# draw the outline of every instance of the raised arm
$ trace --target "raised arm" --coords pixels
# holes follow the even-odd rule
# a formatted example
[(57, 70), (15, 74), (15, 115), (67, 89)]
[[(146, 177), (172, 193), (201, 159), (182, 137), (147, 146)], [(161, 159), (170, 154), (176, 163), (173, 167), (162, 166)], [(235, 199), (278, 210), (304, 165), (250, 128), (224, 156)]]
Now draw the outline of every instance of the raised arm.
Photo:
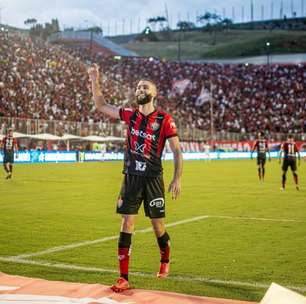
[(253, 159), (253, 154), (257, 146), (257, 140), (253, 145), (251, 149), (251, 159)]
[(112, 118), (117, 119), (121, 118), (120, 117), (119, 112), (119, 108), (118, 108), (107, 103), (105, 100), (100, 87), (100, 75), (98, 66), (94, 63), (91, 68), (90, 67), (88, 71), (90, 82), (91, 80), (91, 89), (95, 106), (98, 110)]
[(181, 191), (181, 179), (183, 167), (183, 160), (178, 136), (175, 136), (168, 139), (170, 146), (174, 156), (174, 174), (173, 179), (170, 184), (169, 187), (168, 192), (172, 192), (172, 199), (176, 199), (179, 195)]

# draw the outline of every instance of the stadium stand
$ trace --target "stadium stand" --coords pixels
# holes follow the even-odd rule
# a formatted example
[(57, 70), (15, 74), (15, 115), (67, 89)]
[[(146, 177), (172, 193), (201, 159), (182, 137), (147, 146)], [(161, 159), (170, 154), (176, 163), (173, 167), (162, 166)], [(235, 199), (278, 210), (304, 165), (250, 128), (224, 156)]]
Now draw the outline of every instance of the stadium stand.
[[(99, 121), (101, 129), (111, 122), (95, 111), (88, 89), (87, 67), (94, 61), (100, 65), (104, 75), (103, 88), (106, 98), (115, 105), (128, 104), (128, 100), (133, 100), (135, 86), (138, 80), (143, 77), (151, 79), (157, 83), (159, 90), (157, 102), (163, 109), (173, 114), (184, 130), (210, 131), (210, 100), (212, 96), (214, 128), (216, 132), (224, 133), (250, 134), (264, 129), (268, 133), (290, 133), (300, 134), (305, 132), (306, 112), (306, 98), (305, 91), (306, 79), (305, 64), (293, 65), (225, 65), (208, 63), (172, 62), (151, 58), (129, 57), (118, 57), (100, 52), (95, 54), (89, 50), (68, 50), (40, 41), (15, 35), (6, 36), (0, 33), (0, 117), (39, 120), (40, 132), (61, 133), (77, 133), (76, 130), (84, 129), (77, 125), (81, 123), (87, 124), (85, 135), (89, 134), (90, 126)], [(50, 132), (47, 127), (55, 121), (62, 121), (55, 132)], [(72, 121), (69, 128), (64, 126), (64, 121)], [(107, 135), (120, 135), (110, 130)]]

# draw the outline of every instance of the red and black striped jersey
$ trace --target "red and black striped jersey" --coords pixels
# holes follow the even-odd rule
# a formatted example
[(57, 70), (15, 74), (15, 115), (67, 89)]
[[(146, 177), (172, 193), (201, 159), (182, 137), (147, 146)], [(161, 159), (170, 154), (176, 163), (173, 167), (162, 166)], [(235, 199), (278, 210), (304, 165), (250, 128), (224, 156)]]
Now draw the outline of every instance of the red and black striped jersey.
[(286, 142), (282, 144), (281, 149), (284, 153), (284, 158), (287, 159), (296, 159), (296, 153), (300, 152), (299, 151), (295, 142)]
[(263, 139), (257, 139), (252, 149), (252, 151), (257, 151), (257, 153), (264, 154), (267, 152), (268, 152), (268, 144), (267, 140)]
[(123, 172), (125, 173), (144, 176), (150, 176), (152, 177), (157, 176), (162, 173), (162, 168), (161, 157), (165, 145), (166, 139), (177, 135), (177, 129), (172, 117), (168, 114), (164, 112), (156, 110), (150, 114), (146, 116), (139, 112), (139, 110), (135, 110), (128, 108), (121, 108), (119, 112), (121, 120), (125, 122), (128, 126), (125, 155), (124, 166)]
[(4, 152), (9, 151), (14, 151), (15, 146), (16, 148), (17, 143), (16, 139), (11, 136), (7, 136), (3, 138), (2, 142), (3, 150)]

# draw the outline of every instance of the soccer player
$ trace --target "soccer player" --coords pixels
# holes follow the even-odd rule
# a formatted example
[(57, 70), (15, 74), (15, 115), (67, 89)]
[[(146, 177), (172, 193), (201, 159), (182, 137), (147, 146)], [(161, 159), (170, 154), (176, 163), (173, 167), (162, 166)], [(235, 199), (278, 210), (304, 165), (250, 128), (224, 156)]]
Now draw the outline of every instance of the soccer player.
[(13, 137), (13, 131), (10, 127), (7, 132), (7, 135), (3, 138), (1, 147), (3, 151), (3, 162), (4, 170), (5, 170), (7, 174), (6, 179), (11, 179), (12, 177), (14, 158), (14, 151), (18, 152), (18, 148), (16, 139), (14, 138)]
[(208, 142), (206, 141), (204, 141), (204, 146), (203, 144), (204, 152), (204, 156), (206, 161), (210, 161), (211, 160), (210, 155), (210, 146)]
[(253, 159), (253, 154), (256, 149), (257, 153), (257, 157), (258, 173), (259, 181), (262, 182), (264, 181), (265, 173), (266, 153), (268, 153), (269, 157), (269, 161), (271, 161), (270, 151), (269, 150), (267, 141), (264, 137), (264, 133), (260, 132), (259, 134), (258, 132), (258, 138), (252, 148), (251, 153), (251, 159)]
[(163, 180), (161, 156), (167, 139), (174, 156), (174, 175), (169, 187), (168, 191), (172, 193), (172, 199), (176, 199), (179, 195), (181, 190), (182, 156), (176, 126), (171, 116), (164, 112), (156, 110), (154, 106), (154, 100), (157, 95), (156, 85), (149, 79), (141, 79), (137, 85), (136, 94), (138, 109), (124, 108), (118, 108), (109, 104), (105, 100), (100, 88), (100, 79), (98, 66), (94, 65), (88, 70), (94, 102), (97, 109), (115, 119), (122, 119), (128, 126), (124, 164), (124, 177), (117, 205), (117, 211), (122, 217), (122, 222), (118, 244), (118, 254), (120, 277), (111, 289), (116, 292), (121, 292), (131, 288), (128, 280), (129, 266), (129, 260), (131, 252), (131, 240), (134, 229), (136, 216), (143, 200), (145, 214), (150, 218), (160, 251), (160, 266), (156, 277), (163, 278), (169, 274), (170, 238), (164, 225), (165, 209), (164, 184)]
[(296, 187), (296, 190), (300, 191), (299, 190), (299, 185), (297, 172), (297, 168), (296, 159), (298, 155), (299, 164), (300, 166), (300, 154), (296, 144), (292, 135), (289, 135), (287, 141), (282, 144), (281, 147), (279, 157), (279, 163), (281, 163), (282, 154), (284, 154), (283, 157), (282, 172), (283, 170), (282, 179), (282, 185), (281, 190), (285, 190), (286, 180), (286, 175), (288, 168), (290, 166), (293, 176)]

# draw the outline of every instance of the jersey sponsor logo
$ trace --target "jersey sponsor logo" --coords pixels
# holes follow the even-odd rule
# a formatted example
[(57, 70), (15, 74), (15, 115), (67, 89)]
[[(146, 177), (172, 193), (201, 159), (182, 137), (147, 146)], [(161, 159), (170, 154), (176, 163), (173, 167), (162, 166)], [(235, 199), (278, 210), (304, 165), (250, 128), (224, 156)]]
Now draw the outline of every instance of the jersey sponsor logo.
[(135, 130), (132, 126), (131, 131), (131, 135), (135, 135), (145, 139), (151, 140), (155, 141), (156, 140), (156, 136), (154, 135), (149, 134), (141, 130)]
[(135, 164), (136, 162), (136, 166), (135, 170), (137, 171), (144, 172), (146, 169), (146, 162), (137, 161), (136, 159)]
[(135, 142), (135, 151), (137, 152), (144, 153), (145, 147), (146, 149), (146, 144), (141, 144), (141, 145), (137, 142)]
[(165, 203), (164, 200), (164, 198), (157, 198), (153, 200), (149, 203), (150, 207), (163, 208)]

